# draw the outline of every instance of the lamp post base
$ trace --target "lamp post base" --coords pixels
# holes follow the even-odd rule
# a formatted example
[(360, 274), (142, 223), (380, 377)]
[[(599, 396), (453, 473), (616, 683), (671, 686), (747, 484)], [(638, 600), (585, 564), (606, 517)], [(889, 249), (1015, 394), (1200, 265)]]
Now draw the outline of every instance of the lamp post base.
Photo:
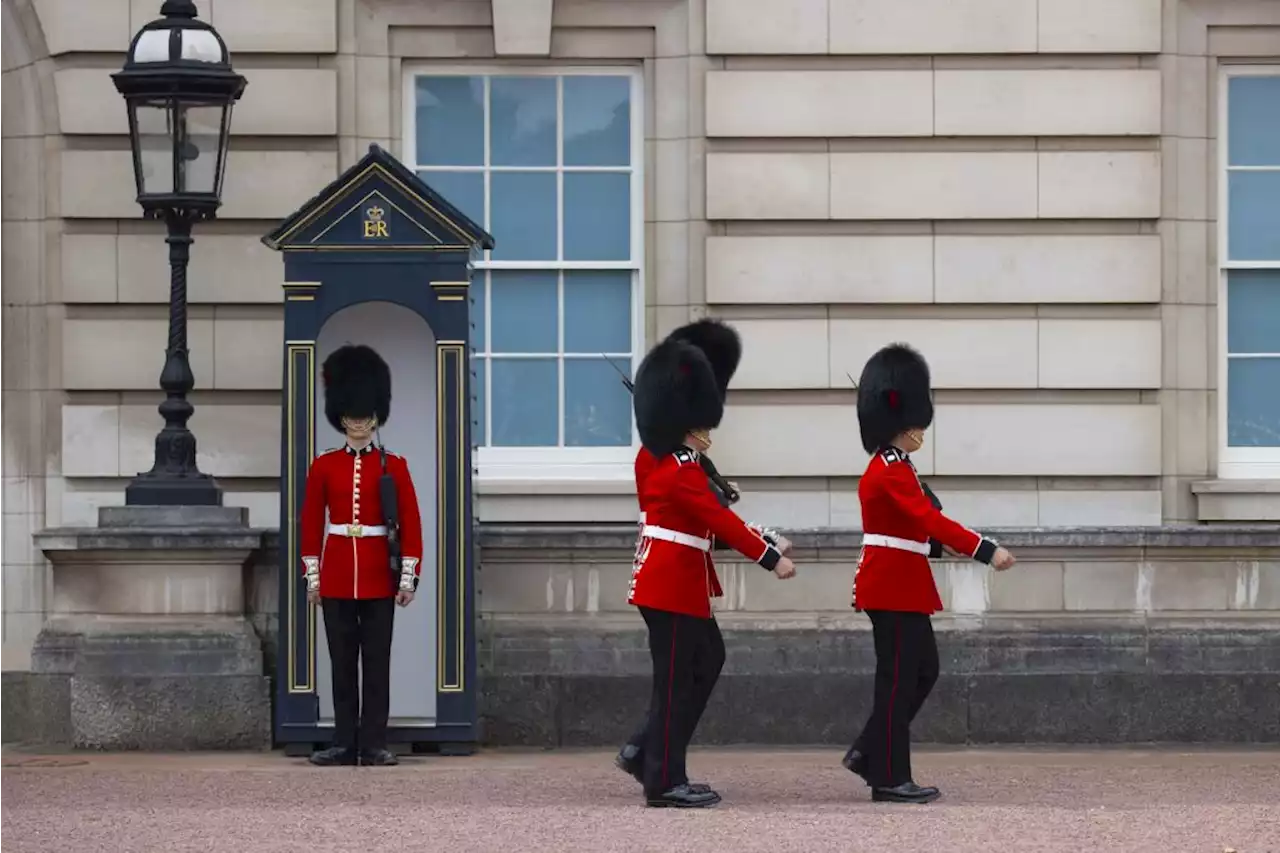
[(188, 476), (177, 476), (170, 474), (158, 476), (142, 473), (127, 486), (125, 493), (125, 506), (221, 506), (223, 501), (222, 491), (213, 478), (207, 474), (198, 473)]

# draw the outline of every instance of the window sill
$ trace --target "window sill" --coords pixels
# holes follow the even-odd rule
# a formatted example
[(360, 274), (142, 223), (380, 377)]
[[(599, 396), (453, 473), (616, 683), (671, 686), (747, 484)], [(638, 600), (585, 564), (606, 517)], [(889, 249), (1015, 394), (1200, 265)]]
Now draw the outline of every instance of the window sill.
[(1192, 482), (1191, 489), (1197, 500), (1197, 517), (1201, 522), (1269, 522), (1280, 521), (1280, 479), (1217, 479)]
[(627, 447), (554, 449), (506, 448), (486, 448), (476, 448), (473, 456), (474, 484), (479, 493), (534, 494), (616, 494), (624, 487), (633, 492), (636, 449)]
[(606, 476), (604, 472), (594, 472), (587, 476), (564, 476), (565, 472), (549, 468), (541, 471), (530, 472), (528, 476), (512, 476), (500, 473), (487, 473), (482, 469), (474, 479), (476, 493), (483, 495), (634, 495), (635, 485), (633, 473)]

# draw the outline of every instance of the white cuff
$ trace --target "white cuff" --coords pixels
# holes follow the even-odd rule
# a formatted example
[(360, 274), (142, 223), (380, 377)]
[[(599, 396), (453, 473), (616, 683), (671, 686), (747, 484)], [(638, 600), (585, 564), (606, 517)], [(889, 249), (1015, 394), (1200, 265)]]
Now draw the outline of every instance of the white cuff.
[(779, 533), (773, 529), (764, 527), (754, 523), (748, 523), (747, 526), (763, 538), (768, 543), (773, 546), (777, 546), (781, 538)]
[(305, 575), (308, 591), (316, 591), (319, 587), (319, 579), (320, 559), (317, 557), (302, 557), (305, 568)]
[(407, 558), (402, 558), (402, 566), (399, 585), (399, 588), (404, 591), (414, 592), (416, 576), (415, 571), (420, 561), (418, 558)]

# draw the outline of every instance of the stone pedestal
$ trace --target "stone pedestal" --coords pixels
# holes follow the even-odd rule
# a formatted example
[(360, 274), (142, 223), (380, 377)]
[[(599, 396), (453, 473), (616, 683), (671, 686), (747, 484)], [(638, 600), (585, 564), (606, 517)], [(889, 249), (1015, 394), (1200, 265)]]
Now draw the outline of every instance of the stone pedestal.
[(262, 531), (248, 528), (246, 509), (227, 507), (102, 507), (97, 528), (46, 529), (34, 541), (52, 563), (52, 611), (34, 646), (29, 700), (45, 710), (44, 739), (91, 749), (177, 750), (269, 748), (271, 740), (270, 686), (263, 669), (262, 645), (245, 616), (244, 575), (247, 560), (262, 544)]

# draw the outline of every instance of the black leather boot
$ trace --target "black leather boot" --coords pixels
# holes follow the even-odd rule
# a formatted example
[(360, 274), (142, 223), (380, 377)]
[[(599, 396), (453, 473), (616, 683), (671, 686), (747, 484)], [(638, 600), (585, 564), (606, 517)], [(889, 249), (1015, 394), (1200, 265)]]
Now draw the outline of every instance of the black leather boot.
[(369, 750), (362, 750), (360, 754), (360, 764), (363, 766), (395, 766), (399, 764), (397, 757), (387, 749), (371, 749)]
[(616, 757), (614, 764), (621, 770), (631, 776), (643, 785), (643, 754), (638, 747), (632, 744), (626, 744)]
[(717, 805), (721, 800), (720, 795), (713, 790), (695, 791), (688, 783), (673, 788), (659, 796), (646, 798), (646, 806), (660, 808), (703, 808)]
[(846, 769), (863, 779), (863, 781), (870, 785), (867, 756), (855, 748), (851, 748), (844, 756), (841, 763)]
[[(615, 766), (632, 777), (643, 786), (643, 754), (638, 747), (632, 744), (626, 744), (615, 758)], [(696, 793), (706, 793), (711, 791), (710, 786), (704, 783), (691, 783), (687, 786)]]
[(336, 746), (314, 752), (309, 759), (310, 763), (319, 766), (355, 766), (357, 762), (357, 752), (353, 749), (339, 746)]
[(940, 797), (940, 790), (935, 787), (922, 787), (913, 782), (906, 782), (896, 786), (873, 788), (872, 795), (873, 801), (915, 804), (923, 804), (932, 802)]

